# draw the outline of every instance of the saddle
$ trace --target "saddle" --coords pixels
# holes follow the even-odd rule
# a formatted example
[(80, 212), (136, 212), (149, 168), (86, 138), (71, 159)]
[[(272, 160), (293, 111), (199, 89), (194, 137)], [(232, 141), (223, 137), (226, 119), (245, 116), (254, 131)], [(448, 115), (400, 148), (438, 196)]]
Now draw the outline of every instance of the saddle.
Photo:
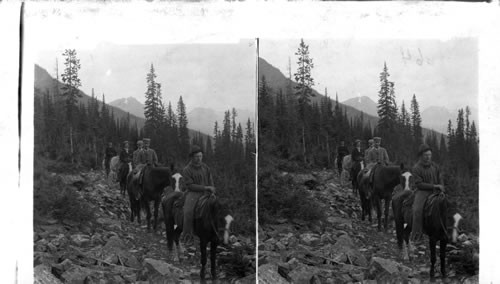
[(430, 220), (436, 216), (439, 216), (440, 204), (444, 202), (446, 202), (446, 195), (442, 192), (437, 192), (428, 196), (424, 204), (424, 215), (423, 213), (424, 220)]

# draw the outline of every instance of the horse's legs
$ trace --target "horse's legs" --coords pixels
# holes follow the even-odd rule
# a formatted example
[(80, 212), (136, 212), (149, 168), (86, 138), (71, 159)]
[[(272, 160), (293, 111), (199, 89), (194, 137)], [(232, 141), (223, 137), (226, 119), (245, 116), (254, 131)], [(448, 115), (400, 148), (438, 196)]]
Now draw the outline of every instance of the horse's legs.
[(216, 251), (218, 243), (218, 241), (215, 237), (211, 242), (210, 252), (211, 268), (211, 272), (212, 280), (213, 280), (217, 279), (216, 262)]
[(204, 239), (206, 238), (200, 238), (200, 243), (201, 261), (201, 265), (200, 276), (201, 280), (205, 280), (205, 273), (207, 258), (207, 240)]
[(154, 204), (154, 219), (153, 228), (155, 232), (157, 228), (157, 223), (159, 208), (160, 201), (160, 197), (156, 198), (155, 197)]
[(143, 202), (143, 206), (145, 207), (146, 211), (147, 228), (148, 232), (151, 228), (151, 212), (149, 204), (149, 202), (145, 200)]
[(381, 229), (381, 220), (382, 216), (381, 207), (381, 201), (379, 197), (377, 196), (375, 196), (375, 200), (377, 213), (377, 217), (378, 223), (377, 229), (380, 233)]
[(390, 205), (390, 197), (386, 197), (384, 203), (385, 208), (384, 211), (384, 231), (387, 231), (388, 224), (388, 220)]
[(445, 240), (441, 240), (440, 243), (440, 258), (441, 274), (442, 278), (446, 278), (447, 276), (445, 264), (446, 264), (446, 251), (447, 241)]
[(436, 258), (436, 244), (437, 240), (430, 236), (429, 235), (429, 240), (431, 257), (430, 276), (431, 279), (434, 279), (435, 275), (434, 266), (435, 266)]

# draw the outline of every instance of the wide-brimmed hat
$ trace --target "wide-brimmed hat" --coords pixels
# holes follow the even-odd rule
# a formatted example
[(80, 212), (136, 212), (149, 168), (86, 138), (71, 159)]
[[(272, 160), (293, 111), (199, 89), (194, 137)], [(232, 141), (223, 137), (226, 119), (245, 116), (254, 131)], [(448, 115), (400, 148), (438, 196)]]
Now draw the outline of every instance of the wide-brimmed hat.
[(417, 155), (420, 156), (425, 152), (430, 150), (432, 153), (432, 149), (429, 145), (425, 144), (421, 144), (419, 147)]
[(127, 141), (123, 141), (122, 144), (124, 146), (129, 144), (129, 142)]
[(143, 140), (139, 140), (138, 139), (137, 144), (143, 144)]
[(152, 140), (149, 138), (143, 138), (143, 142), (149, 142)]
[(358, 144), (356, 143), (361, 143), (361, 140), (360, 139), (356, 139), (354, 142), (354, 145)]
[(198, 153), (203, 152), (201, 148), (197, 145), (193, 145), (191, 148), (190, 153), (191, 158), (194, 154)]
[(369, 143), (373, 143), (375, 141), (373, 139), (369, 139), (368, 141)]
[(376, 141), (380, 141), (383, 140), (379, 137), (373, 137), (373, 140)]

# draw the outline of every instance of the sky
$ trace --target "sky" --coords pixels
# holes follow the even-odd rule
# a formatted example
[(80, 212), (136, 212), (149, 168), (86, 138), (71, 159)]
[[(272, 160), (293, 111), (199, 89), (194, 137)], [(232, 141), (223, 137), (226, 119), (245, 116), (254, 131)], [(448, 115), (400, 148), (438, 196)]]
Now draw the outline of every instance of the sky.
[[(254, 40), (242, 40), (234, 44), (205, 44), (201, 43), (193, 44), (121, 45), (102, 42), (91, 49), (76, 49), (81, 66), (79, 73), (83, 91), (90, 95), (93, 87), (96, 94), (100, 96), (104, 93), (107, 102), (122, 98), (133, 97), (144, 104), (146, 87), (146, 77), (152, 63), (158, 80), (161, 84), (163, 97), (166, 102), (171, 101), (175, 108), (181, 94), (188, 110), (198, 107), (204, 107), (216, 110), (225, 110), (232, 107), (253, 111), (255, 103), (256, 57), (256, 46)], [(47, 70), (55, 78), (56, 56), (58, 59), (59, 73), (63, 72), (64, 67), (63, 50), (51, 49), (46, 49), (39, 51), (35, 62)]]
[[(395, 91), (398, 107), (404, 99), (407, 107), (414, 93), (420, 106), (421, 111), (430, 106), (441, 106), (453, 110), (463, 108), (467, 105), (474, 109), (478, 109), (478, 47), (477, 40), (470, 38), (460, 38), (444, 41), (434, 39), (430, 40), (392, 40), (358, 39), (311, 40), (304, 39), (309, 48), (310, 56), (313, 60), (314, 67), (312, 73), (315, 83), (314, 88), (322, 94), (327, 87), (329, 95), (334, 95), (337, 91), (340, 102), (358, 96), (368, 96), (377, 103), (380, 86), (379, 77), (385, 61), (390, 75), (389, 80), (395, 82)], [(295, 53), (300, 43), (300, 39), (278, 41), (262, 39), (260, 42), (259, 55), (271, 64), (280, 69), (284, 74), (288, 74), (287, 67), (290, 56), (292, 75), (297, 69)]]

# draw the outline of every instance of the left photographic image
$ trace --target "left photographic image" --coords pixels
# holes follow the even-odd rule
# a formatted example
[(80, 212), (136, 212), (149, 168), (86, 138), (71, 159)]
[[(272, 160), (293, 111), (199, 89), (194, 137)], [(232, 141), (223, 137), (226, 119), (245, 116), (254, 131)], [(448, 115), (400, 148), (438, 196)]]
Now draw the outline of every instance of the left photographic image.
[[(135, 283), (142, 280), (151, 283), (197, 283), (207, 281), (255, 283), (255, 209), (255, 110), (257, 45), (255, 39), (241, 39), (231, 42), (195, 42), (127, 40), (107, 40), (98, 25), (103, 16), (99, 12), (55, 13), (48, 14), (38, 11), (31, 13), (31, 23), (41, 23), (37, 27), (26, 25), (27, 31), (50, 31), (57, 21), (67, 24), (63, 29), (75, 31), (71, 36), (46, 35), (52, 39), (30, 50), (34, 75), (33, 116), (33, 264), (35, 280), (44, 277), (65, 283), (81, 282), (86, 283)], [(78, 25), (85, 15), (96, 19), (87, 26)], [(46, 22), (38, 21), (43, 17), (50, 19)]]

